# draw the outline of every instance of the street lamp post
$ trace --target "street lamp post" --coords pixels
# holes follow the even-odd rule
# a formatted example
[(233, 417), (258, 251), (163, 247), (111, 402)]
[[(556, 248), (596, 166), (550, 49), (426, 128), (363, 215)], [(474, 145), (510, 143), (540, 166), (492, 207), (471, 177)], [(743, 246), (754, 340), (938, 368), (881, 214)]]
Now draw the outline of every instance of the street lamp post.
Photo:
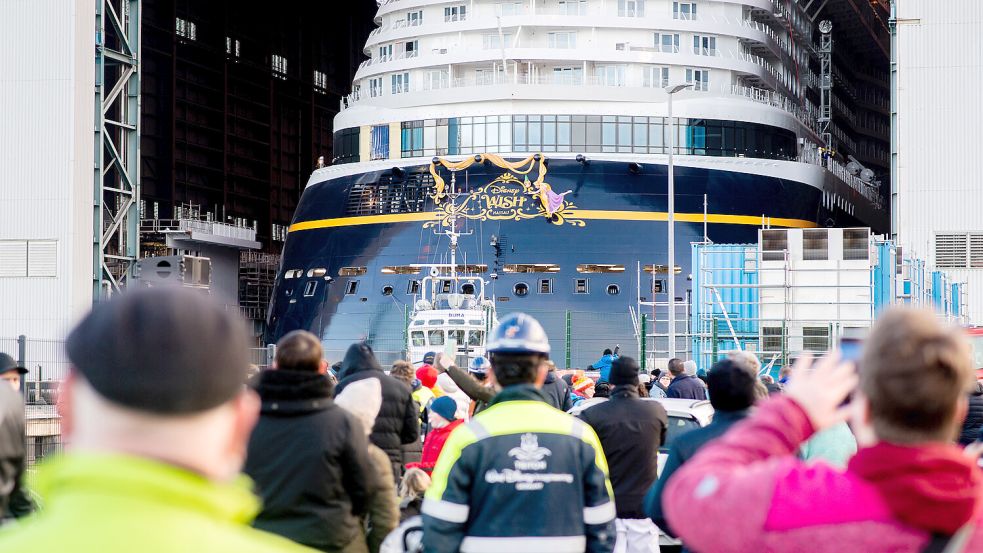
[(693, 87), (693, 84), (678, 84), (665, 87), (668, 98), (668, 121), (670, 138), (669, 143), (668, 168), (668, 256), (667, 264), (668, 304), (668, 329), (669, 345), (668, 352), (670, 359), (676, 357), (675, 292), (675, 243), (674, 230), (675, 220), (674, 191), (674, 162), (673, 158), (677, 131), (673, 116), (673, 96), (682, 90)]

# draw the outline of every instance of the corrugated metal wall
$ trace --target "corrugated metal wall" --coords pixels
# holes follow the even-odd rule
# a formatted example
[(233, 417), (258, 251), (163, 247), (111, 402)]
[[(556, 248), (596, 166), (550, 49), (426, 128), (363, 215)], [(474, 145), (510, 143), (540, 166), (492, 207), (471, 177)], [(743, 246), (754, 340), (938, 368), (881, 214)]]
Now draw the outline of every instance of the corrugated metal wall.
[(91, 304), (93, 164), (94, 0), (1, 0), (0, 5), (0, 185), (0, 240), (56, 240), (55, 276), (0, 278), (0, 337), (10, 338), (23, 334), (32, 339), (62, 339), (68, 326)]
[[(983, 88), (983, 2), (975, 0), (897, 0), (897, 107), (898, 111), (897, 144), (898, 235), (906, 253), (926, 258), (934, 265), (934, 235), (938, 232), (983, 232), (983, 178), (980, 173), (983, 159), (983, 106), (980, 99)], [(975, 323), (983, 322), (983, 269), (944, 269), (954, 280), (968, 283), (968, 314)]]

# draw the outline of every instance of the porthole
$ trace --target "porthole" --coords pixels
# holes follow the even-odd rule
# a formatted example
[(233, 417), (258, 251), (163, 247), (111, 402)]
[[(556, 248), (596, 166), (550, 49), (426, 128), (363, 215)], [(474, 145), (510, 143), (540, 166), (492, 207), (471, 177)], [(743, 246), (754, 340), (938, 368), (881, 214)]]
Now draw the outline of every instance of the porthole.
[(475, 285), (472, 283), (464, 283), (461, 287), (461, 293), (467, 295), (475, 295)]
[(528, 284), (520, 282), (515, 284), (513, 290), (514, 294), (519, 297), (523, 297), (527, 295), (529, 291)]
[(385, 285), (382, 289), (382, 294), (385, 296), (392, 296), (394, 292), (394, 290), (393, 286), (389, 285)]
[(618, 285), (614, 284), (611, 284), (607, 286), (607, 293), (610, 295), (617, 295), (620, 293), (620, 289)]

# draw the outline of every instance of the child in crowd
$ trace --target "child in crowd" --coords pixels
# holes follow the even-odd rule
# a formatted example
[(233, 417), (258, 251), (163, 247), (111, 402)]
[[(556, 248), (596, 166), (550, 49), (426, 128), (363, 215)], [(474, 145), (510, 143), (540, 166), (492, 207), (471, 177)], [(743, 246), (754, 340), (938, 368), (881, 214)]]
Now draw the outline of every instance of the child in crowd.
[(457, 416), (458, 405), (451, 397), (444, 396), (435, 399), (430, 403), (429, 416), (430, 431), (427, 435), (423, 447), (422, 462), (406, 464), (407, 468), (421, 468), (429, 474), (433, 469), (448, 437), (454, 429), (463, 424), (464, 420)]

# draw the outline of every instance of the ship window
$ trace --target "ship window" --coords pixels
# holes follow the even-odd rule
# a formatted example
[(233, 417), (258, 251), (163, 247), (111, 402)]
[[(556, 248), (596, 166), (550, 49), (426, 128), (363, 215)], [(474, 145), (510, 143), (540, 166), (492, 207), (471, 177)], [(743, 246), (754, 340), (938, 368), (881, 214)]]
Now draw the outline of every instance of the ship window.
[(560, 266), (555, 264), (508, 264), (503, 267), (503, 272), (508, 273), (552, 273), (560, 271)]
[(386, 266), (381, 269), (382, 274), (420, 274), (420, 268), (412, 266), (405, 265), (403, 266)]
[(483, 338), (484, 332), (479, 330), (470, 330), (468, 336), (468, 346), (481, 346), (483, 343)]
[(673, 1), (673, 18), (683, 20), (695, 20), (697, 13), (697, 6), (695, 2), (685, 2)]
[(428, 319), (427, 324), (432, 325), (441, 325), (445, 324), (445, 321), (441, 319), (435, 319), (433, 320), (429, 320)]
[(607, 293), (610, 295), (617, 295), (620, 293), (620, 289), (618, 285), (614, 284), (610, 284), (607, 288)]
[(449, 319), (449, 324), (454, 325), (462, 325), (466, 324), (464, 319)]
[(446, 22), (464, 21), (467, 17), (467, 5), (460, 5), (458, 6), (444, 7), (444, 17)]
[(359, 276), (363, 275), (367, 273), (367, 267), (342, 267), (339, 271), (339, 276), (345, 277), (346, 276)]
[(692, 90), (699, 91), (709, 91), (709, 83), (710, 77), (708, 69), (690, 68), (686, 68), (686, 83), (694, 85)]
[(394, 292), (394, 290), (393, 286), (389, 285), (385, 285), (382, 289), (382, 294), (385, 296), (392, 296)]
[(458, 345), (464, 345), (465, 341), (465, 330), (449, 330), (447, 333), (448, 341), (451, 341)]
[(413, 324), (415, 326), (421, 326), (425, 324), (426, 324), (426, 322), (422, 320), (416, 320), (418, 321), (414, 321)]
[(451, 291), (452, 285), (452, 281), (450, 280), (444, 280), (442, 281), (441, 282), (441, 292), (444, 293), (450, 293)]
[(360, 132), (360, 127), (343, 129), (334, 133), (333, 138), (333, 164), (355, 163), (360, 160), (359, 148)]
[(485, 323), (481, 320), (468, 320), (469, 324), (474, 325), (483, 326), (484, 324)]
[(284, 279), (290, 279), (299, 278), (303, 273), (303, 271), (299, 269), (289, 270), (284, 273)]
[(443, 330), (429, 330), (428, 335), (429, 345), (444, 345), (444, 334)]
[(553, 279), (540, 279), (539, 284), (539, 294), (551, 294), (553, 291)]
[(577, 271), (580, 273), (623, 273), (625, 270), (625, 266), (618, 264), (582, 264), (577, 266)]
[(644, 17), (644, 4), (645, 0), (618, 0), (618, 15), (621, 17)]
[(411, 337), (412, 345), (416, 347), (422, 346), (426, 346), (426, 341), (424, 333), (421, 331), (411, 331)]
[(304, 297), (310, 297), (314, 295), (316, 291), (317, 287), (318, 281), (310, 281), (306, 283), (304, 291)]
[[(650, 274), (668, 274), (667, 266), (663, 264), (650, 264), (644, 266), (643, 269), (644, 272)], [(677, 265), (674, 272), (676, 274), (681, 274), (681, 267)]]
[(652, 292), (655, 294), (661, 294), (665, 293), (666, 289), (665, 280), (657, 279), (652, 282)]
[(574, 31), (557, 31), (548, 33), (548, 48), (567, 49), (577, 48), (577, 33)]
[(475, 295), (475, 287), (473, 283), (466, 283), (461, 286), (461, 293), (468, 295)]
[(407, 294), (412, 295), (419, 293), (420, 289), (420, 280), (410, 280), (407, 285)]
[(527, 283), (515, 283), (513, 291), (516, 296), (523, 297), (527, 295), (529, 291)]
[(356, 295), (359, 281), (357, 280), (352, 280), (347, 283), (345, 295)]
[(313, 268), (307, 271), (307, 278), (318, 277), (324, 277), (327, 273), (327, 268)]
[[(664, 53), (678, 53), (680, 44), (680, 35), (676, 33), (655, 32), (654, 35), (654, 46), (657, 51)], [(666, 79), (668, 79), (668, 69), (666, 72)]]
[(575, 279), (575, 283), (574, 294), (589, 294), (589, 279), (584, 278), (582, 279)]

